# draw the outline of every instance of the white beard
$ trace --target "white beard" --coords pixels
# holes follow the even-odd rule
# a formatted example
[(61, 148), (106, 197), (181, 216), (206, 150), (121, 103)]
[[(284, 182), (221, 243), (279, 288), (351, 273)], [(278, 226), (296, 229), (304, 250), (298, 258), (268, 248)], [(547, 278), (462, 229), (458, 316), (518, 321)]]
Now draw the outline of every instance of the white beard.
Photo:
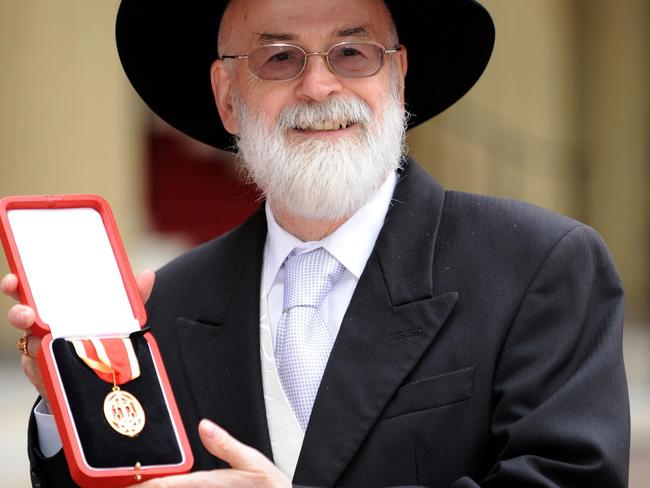
[[(271, 129), (259, 112), (250, 113), (236, 95), (235, 102), (240, 128), (237, 145), (242, 166), (252, 181), (260, 188), (272, 207), (297, 217), (318, 220), (333, 220), (348, 217), (362, 207), (382, 184), (390, 173), (401, 166), (407, 118), (395, 90), (391, 89), (384, 104), (385, 108), (374, 119), (370, 107), (360, 99), (332, 98), (323, 103), (302, 103), (286, 108)], [(355, 121), (361, 130), (335, 140), (292, 136), (288, 132), (297, 127), (311, 126), (322, 121), (344, 121)]]

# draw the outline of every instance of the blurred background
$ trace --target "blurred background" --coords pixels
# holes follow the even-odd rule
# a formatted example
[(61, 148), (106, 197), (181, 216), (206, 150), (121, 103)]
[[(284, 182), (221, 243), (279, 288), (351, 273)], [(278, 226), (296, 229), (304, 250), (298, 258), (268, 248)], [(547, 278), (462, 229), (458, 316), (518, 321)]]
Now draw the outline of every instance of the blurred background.
[[(632, 408), (632, 444), (631, 487), (647, 486), (650, 471), (650, 183), (650, 2), (643, 0), (483, 0), (495, 19), (497, 39), (492, 61), (476, 87), (456, 106), (408, 134), (409, 152), (448, 188), (523, 199), (579, 219), (598, 229), (609, 246), (627, 289), (625, 351)], [(255, 190), (237, 181), (230, 169), (228, 155), (187, 139), (155, 118), (140, 101), (123, 74), (115, 50), (113, 29), (118, 0), (0, 0), (0, 195), (71, 193), (98, 193), (111, 203), (134, 270), (154, 269), (192, 245), (215, 236), (244, 219), (256, 206)], [(7, 325), (0, 327), (0, 433), (0, 470), (3, 486), (28, 486), (25, 431), (35, 392), (21, 375), (15, 341), (19, 334)], [(0, 310), (3, 315), (12, 302), (2, 296)], [(8, 269), (0, 258), (0, 274)]]

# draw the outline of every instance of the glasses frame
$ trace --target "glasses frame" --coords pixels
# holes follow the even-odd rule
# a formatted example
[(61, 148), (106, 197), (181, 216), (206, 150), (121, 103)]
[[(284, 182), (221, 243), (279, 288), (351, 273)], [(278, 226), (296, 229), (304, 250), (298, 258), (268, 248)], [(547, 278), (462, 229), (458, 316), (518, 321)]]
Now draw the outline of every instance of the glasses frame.
[[(309, 52), (297, 45), (285, 43), (276, 43), (263, 45), (261, 48), (272, 47), (296, 48), (303, 53), (303, 60), (302, 67), (296, 75), (290, 78), (275, 79), (267, 79), (259, 77), (250, 67), (250, 63), (247, 63), (250, 71), (259, 79), (267, 81), (290, 81), (300, 77), (305, 70), (309, 56), (323, 56), (330, 72), (336, 76), (342, 78), (358, 79), (371, 77), (377, 74), (383, 67), (385, 63), (386, 55), (394, 54), (401, 50), (401, 46), (391, 49), (386, 49), (382, 44), (372, 41), (343, 41), (330, 46), (326, 51), (322, 52), (319, 51)], [(370, 74), (361, 76), (345, 76), (337, 73), (330, 63), (329, 55), (332, 50), (345, 44), (360, 44), (376, 46), (381, 49), (382, 53), (381, 62), (377, 70)], [(224, 60), (228, 59), (245, 60), (249, 59), (249, 54), (240, 55), (222, 55), (219, 59)]]

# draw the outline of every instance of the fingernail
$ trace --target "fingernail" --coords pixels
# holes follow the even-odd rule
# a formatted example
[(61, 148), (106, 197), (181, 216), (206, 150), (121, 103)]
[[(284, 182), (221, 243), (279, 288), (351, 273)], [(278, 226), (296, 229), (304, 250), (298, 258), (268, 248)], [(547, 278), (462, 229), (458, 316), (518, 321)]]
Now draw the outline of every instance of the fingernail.
[(207, 419), (204, 419), (201, 421), (204, 434), (208, 439), (213, 439), (219, 436), (221, 429), (213, 422)]

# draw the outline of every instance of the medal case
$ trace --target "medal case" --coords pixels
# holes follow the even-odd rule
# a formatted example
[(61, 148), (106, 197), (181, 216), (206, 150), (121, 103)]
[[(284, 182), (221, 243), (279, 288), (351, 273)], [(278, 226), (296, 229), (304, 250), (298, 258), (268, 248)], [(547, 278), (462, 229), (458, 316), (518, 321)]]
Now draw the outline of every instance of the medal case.
[[(37, 359), (45, 381), (46, 389), (72, 477), (80, 486), (99, 487), (122, 487), (155, 477), (188, 472), (193, 464), (193, 457), (155, 339), (145, 326), (146, 314), (109, 206), (102, 198), (91, 195), (65, 195), (61, 196), (7, 197), (0, 199), (0, 234), (11, 271), (18, 276), (20, 301), (34, 309), (36, 317), (32, 332), (43, 340)], [(75, 339), (97, 339), (129, 336), (140, 371), (139, 376), (118, 386), (101, 378), (79, 357), (71, 341)], [(104, 410), (105, 399), (115, 388), (136, 398), (144, 412), (144, 428), (134, 436), (126, 435), (110, 425)], [(132, 405), (127, 405), (124, 412), (131, 412)]]

